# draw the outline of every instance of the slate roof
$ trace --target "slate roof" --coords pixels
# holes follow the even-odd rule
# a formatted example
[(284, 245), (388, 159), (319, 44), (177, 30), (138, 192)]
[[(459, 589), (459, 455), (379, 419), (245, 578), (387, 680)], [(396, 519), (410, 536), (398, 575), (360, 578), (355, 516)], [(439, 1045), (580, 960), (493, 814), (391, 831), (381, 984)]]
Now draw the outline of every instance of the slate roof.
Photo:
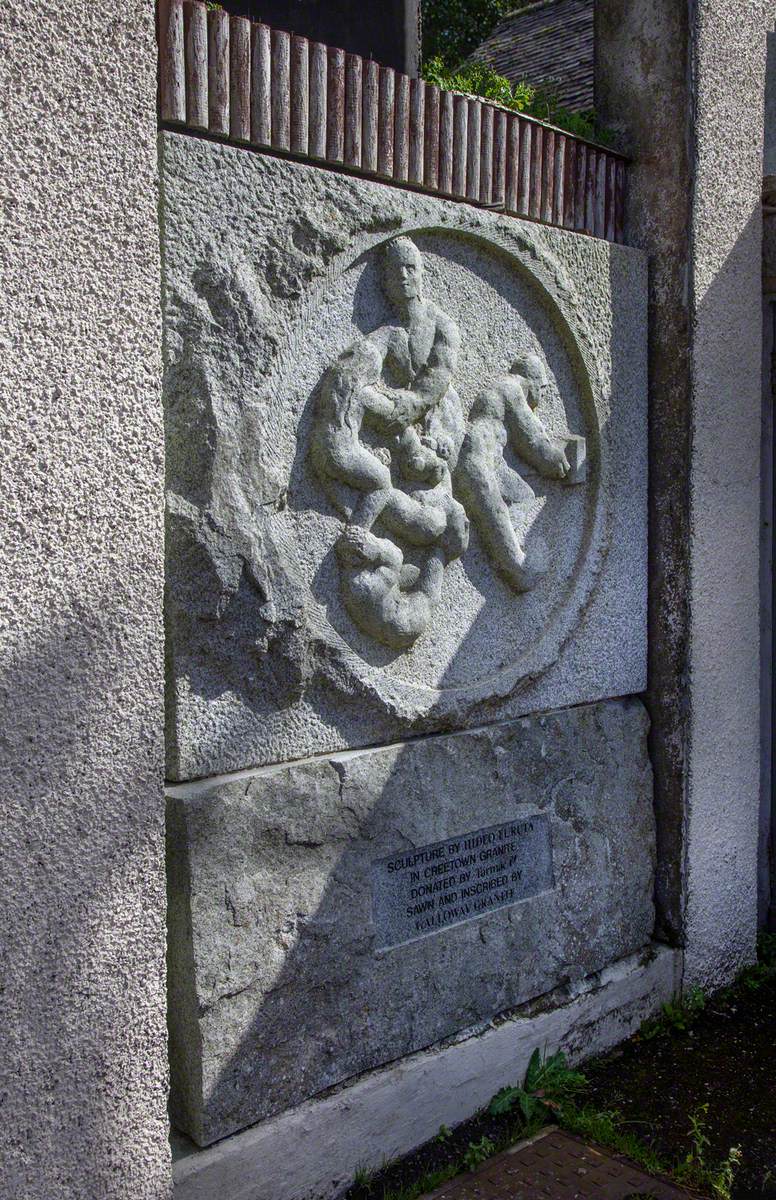
[(553, 82), (563, 105), (575, 111), (593, 108), (594, 0), (539, 0), (508, 13), (472, 56), (488, 63), (513, 83), (523, 80), (534, 84)]

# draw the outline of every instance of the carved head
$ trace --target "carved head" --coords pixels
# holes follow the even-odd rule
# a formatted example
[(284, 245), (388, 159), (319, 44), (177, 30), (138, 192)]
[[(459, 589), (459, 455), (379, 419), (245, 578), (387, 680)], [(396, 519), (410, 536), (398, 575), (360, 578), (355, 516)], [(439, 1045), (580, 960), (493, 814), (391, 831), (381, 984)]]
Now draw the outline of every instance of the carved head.
[(511, 373), (518, 375), (524, 380), (526, 387), (526, 400), (532, 409), (536, 408), (548, 388), (548, 381), (546, 368), (539, 355), (528, 353), (519, 357), (511, 366)]
[(388, 241), (384, 253), (384, 284), (387, 295), (398, 307), (405, 307), (410, 300), (422, 298), (422, 283), (423, 269), (421, 253), (410, 237), (400, 236)]

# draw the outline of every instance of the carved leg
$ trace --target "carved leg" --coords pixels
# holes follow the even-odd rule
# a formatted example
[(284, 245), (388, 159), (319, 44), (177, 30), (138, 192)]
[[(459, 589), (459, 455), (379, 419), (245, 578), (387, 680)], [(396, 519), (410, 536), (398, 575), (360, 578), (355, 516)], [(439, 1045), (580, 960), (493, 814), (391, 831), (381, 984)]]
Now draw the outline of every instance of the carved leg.
[(541, 562), (534, 565), (526, 560), (526, 554), (516, 534), (494, 472), (484, 469), (472, 456), (459, 461), (455, 479), (456, 488), (471, 519), (475, 524), (484, 547), (494, 566), (513, 590), (519, 592), (529, 591), (546, 571), (546, 564)]
[(416, 591), (424, 594), (427, 598), (431, 607), (435, 606), (440, 601), (444, 574), (445, 557), (444, 552), (441, 548), (435, 548), (429, 555), (420, 571)]
[(428, 545), (437, 541), (445, 531), (447, 523), (447, 515), (443, 507), (431, 504), (423, 504), (398, 489), (394, 489), (382, 512), (383, 521), (387, 528), (398, 537), (416, 545)]
[(327, 490), (332, 486), (342, 485), (355, 491), (369, 494), (381, 490), (390, 490), (392, 485), (389, 468), (349, 433), (342, 432), (337, 436), (316, 437), (311, 444), (310, 457), (316, 472)]
[(447, 524), (446, 529), (440, 541), (440, 547), (444, 552), (445, 560), (449, 562), (461, 556), (466, 551), (469, 541), (469, 520), (463, 507), (451, 494), (445, 494), (444, 499), (444, 505), (447, 516)]
[(361, 497), (353, 509), (350, 520), (351, 524), (360, 526), (369, 531), (374, 523), (381, 514), (390, 498), (392, 490), (391, 488), (380, 488)]

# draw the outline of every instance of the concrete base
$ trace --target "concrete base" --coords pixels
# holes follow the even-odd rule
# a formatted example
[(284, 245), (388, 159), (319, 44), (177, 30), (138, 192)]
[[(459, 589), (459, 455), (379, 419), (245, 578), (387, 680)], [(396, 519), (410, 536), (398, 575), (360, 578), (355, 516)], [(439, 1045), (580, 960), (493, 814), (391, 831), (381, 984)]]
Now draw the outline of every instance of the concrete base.
[(186, 1153), (174, 1164), (175, 1200), (314, 1200), (333, 1200), (343, 1192), (359, 1167), (373, 1169), (408, 1152), (435, 1135), (441, 1125), (456, 1126), (483, 1106), (500, 1087), (522, 1080), (531, 1053), (537, 1045), (549, 1054), (562, 1047), (574, 1062), (604, 1051), (629, 1036), (677, 990), (681, 961), (679, 952), (656, 944), (641, 954), (628, 957), (570, 989), (559, 989), (528, 1006), (509, 1019), (470, 1033), (466, 1038), (413, 1055), (389, 1067), (365, 1075), (353, 1083), (295, 1108), (207, 1149)]

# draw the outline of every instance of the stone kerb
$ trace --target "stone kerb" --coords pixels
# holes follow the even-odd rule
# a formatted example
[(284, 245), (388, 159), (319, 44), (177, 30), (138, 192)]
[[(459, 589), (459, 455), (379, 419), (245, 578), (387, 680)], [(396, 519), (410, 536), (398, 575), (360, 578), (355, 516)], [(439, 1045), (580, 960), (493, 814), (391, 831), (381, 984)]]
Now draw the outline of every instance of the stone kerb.
[[(643, 689), (646, 575), (645, 500), (644, 259), (626, 249), (300, 166), (167, 134), (163, 142), (169, 492), (169, 771), (173, 778), (202, 776)], [(403, 314), (398, 274), (418, 271), (418, 320)], [(409, 330), (423, 370), (416, 392), (402, 384)], [(384, 410), (398, 398), (407, 410), (396, 419)]]

